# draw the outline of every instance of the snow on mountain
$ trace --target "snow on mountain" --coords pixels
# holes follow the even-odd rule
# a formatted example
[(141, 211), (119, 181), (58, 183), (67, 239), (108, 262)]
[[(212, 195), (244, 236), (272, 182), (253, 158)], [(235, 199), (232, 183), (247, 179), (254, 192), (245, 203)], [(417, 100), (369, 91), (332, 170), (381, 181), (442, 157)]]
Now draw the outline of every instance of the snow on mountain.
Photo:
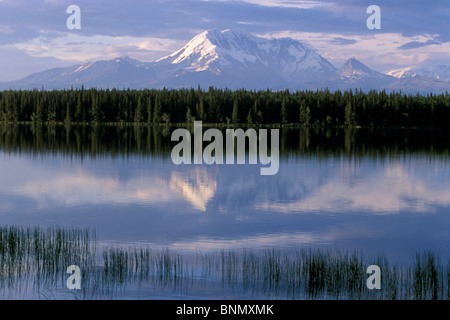
[(378, 72), (370, 68), (355, 58), (353, 57), (345, 62), (337, 72), (336, 76), (324, 82), (329, 89), (338, 89), (342, 90), (349, 89), (354, 89), (369, 90), (373, 89), (378, 90), (385, 89), (389, 89), (392, 84), (393, 83), (398, 80), (397, 78)]
[(128, 57), (118, 57), (111, 60), (102, 60), (89, 62), (79, 65), (72, 66), (65, 68), (56, 68), (32, 74), (19, 80), (1, 85), (1, 87), (8, 89), (30, 89), (43, 87), (47, 89), (56, 89), (85, 86), (86, 87), (113, 87), (126, 88), (128, 84), (131, 86), (139, 81), (145, 81), (151, 78), (151, 75), (146, 64)]
[(374, 89), (401, 90), (402, 86), (413, 92), (444, 92), (449, 83), (437, 80), (450, 73), (449, 69), (439, 68), (439, 77), (430, 71), (431, 79), (420, 79), (407, 76), (411, 69), (383, 74), (371, 69), (355, 58), (348, 59), (339, 70), (317, 53), (304, 47), (301, 42), (289, 38), (269, 39), (254, 36), (239, 29), (218, 30), (212, 29), (199, 34), (178, 50), (154, 62), (142, 62), (126, 57), (118, 57), (111, 60), (94, 61), (65, 68), (57, 68), (33, 74), (16, 81), (0, 84), (0, 89), (32, 89), (36, 88), (59, 89), (74, 87), (121, 88), (175, 88), (200, 86), (204, 88), (211, 86), (235, 89), (271, 89), (276, 90), (289, 88), (295, 90), (309, 89), (313, 90), (325, 88), (334, 89), (356, 89), (369, 90)]
[(438, 80), (443, 81), (450, 82), (450, 66), (442, 63), (431, 63), (427, 61), (424, 63), (413, 66), (410, 66), (402, 68), (391, 70), (386, 73), (399, 79), (409, 77), (417, 77), (417, 76), (434, 80)]
[(409, 73), (412, 68), (410, 65), (409, 67), (405, 67), (391, 70), (389, 70), (386, 74), (394, 77), (399, 79), (408, 76), (412, 75)]
[(290, 39), (268, 39), (257, 37), (238, 29), (220, 31), (213, 29), (201, 33), (188, 42), (184, 47), (170, 55), (160, 59), (155, 63), (163, 65), (171, 65), (173, 69), (188, 72), (199, 72), (206, 71), (217, 76), (222, 75), (245, 77), (249, 76), (249, 71), (257, 75), (260, 80), (262, 75), (267, 79), (276, 79), (288, 82), (322, 81), (328, 78), (336, 72), (335, 67), (322, 57), (313, 51), (305, 49), (300, 42)]
[(339, 71), (339, 75), (341, 79), (350, 80), (354, 80), (358, 81), (368, 79), (386, 79), (391, 77), (371, 69), (361, 62), (356, 59), (357, 58), (352, 57), (345, 62)]

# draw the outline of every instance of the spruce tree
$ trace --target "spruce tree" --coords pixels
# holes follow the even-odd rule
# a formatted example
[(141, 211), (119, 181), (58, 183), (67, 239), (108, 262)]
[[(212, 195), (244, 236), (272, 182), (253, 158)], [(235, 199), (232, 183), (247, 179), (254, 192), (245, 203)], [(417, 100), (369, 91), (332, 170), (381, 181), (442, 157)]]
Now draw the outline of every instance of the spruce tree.
[(147, 124), (153, 123), (152, 122), (152, 108), (151, 99), (149, 96), (147, 99)]
[(153, 123), (158, 124), (161, 122), (161, 105), (159, 95), (157, 95), (155, 99), (155, 103), (153, 115)]
[(233, 124), (238, 124), (239, 122), (239, 103), (237, 99), (235, 99), (233, 104), (232, 115), (232, 119), (231, 119)]
[(281, 123), (283, 124), (287, 124), (288, 122), (288, 117), (287, 110), (286, 101), (285, 97), (283, 97), (281, 105)]
[(143, 108), (140, 96), (138, 99), (138, 101), (137, 106), (136, 106), (134, 114), (134, 122), (137, 123), (141, 123), (143, 120)]
[(70, 104), (71, 103), (67, 102), (66, 109), (66, 113), (64, 121), (66, 124), (70, 124), (71, 122), (70, 108)]

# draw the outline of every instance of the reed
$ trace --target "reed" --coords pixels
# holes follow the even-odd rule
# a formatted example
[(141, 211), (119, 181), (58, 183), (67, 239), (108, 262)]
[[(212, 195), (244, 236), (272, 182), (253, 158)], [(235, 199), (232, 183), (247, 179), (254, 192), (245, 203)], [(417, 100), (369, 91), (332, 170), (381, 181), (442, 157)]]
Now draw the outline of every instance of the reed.
[[(402, 264), (391, 263), (385, 255), (366, 256), (360, 251), (319, 250), (313, 249), (286, 250), (263, 248), (259, 250), (225, 250), (206, 253), (182, 254), (166, 249), (156, 249), (144, 246), (127, 248), (107, 246), (98, 251), (96, 232), (88, 229), (57, 227), (45, 229), (40, 227), (0, 226), (0, 286), (5, 297), (11, 297), (15, 291), (24, 291), (28, 285), (38, 297), (53, 297), (53, 292), (68, 293), (65, 282), (68, 276), (65, 272), (68, 265), (77, 264), (82, 271), (82, 290), (71, 293), (75, 298), (111, 298), (124, 294), (127, 288), (141, 289), (150, 288), (159, 292), (188, 294), (190, 289), (214, 290), (219, 298), (224, 290), (231, 290), (235, 296), (242, 298), (255, 297), (301, 299), (387, 299), (450, 300), (450, 262), (444, 263), (438, 254), (430, 250), (416, 253), (410, 263)], [(377, 264), (381, 270), (381, 290), (371, 290), (367, 288), (367, 266)]]

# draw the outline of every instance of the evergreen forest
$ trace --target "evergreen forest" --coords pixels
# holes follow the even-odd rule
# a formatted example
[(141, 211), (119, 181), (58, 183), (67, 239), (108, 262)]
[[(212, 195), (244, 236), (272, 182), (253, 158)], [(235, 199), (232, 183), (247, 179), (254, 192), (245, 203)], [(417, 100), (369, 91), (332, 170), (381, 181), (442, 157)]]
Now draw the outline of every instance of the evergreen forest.
[(0, 92), (0, 122), (15, 123), (27, 122), (44, 123), (108, 123), (175, 124), (190, 123), (195, 120), (213, 124), (244, 125), (282, 125), (368, 127), (448, 127), (450, 123), (450, 98), (448, 94), (409, 95), (399, 92), (374, 91), (364, 92), (360, 90), (334, 91), (325, 90), (309, 91), (261, 91), (220, 89), (211, 87), (207, 90), (199, 88), (183, 89), (144, 89), (138, 90), (126, 89), (87, 89), (83, 88), (47, 91), (43, 90), (6, 90)]

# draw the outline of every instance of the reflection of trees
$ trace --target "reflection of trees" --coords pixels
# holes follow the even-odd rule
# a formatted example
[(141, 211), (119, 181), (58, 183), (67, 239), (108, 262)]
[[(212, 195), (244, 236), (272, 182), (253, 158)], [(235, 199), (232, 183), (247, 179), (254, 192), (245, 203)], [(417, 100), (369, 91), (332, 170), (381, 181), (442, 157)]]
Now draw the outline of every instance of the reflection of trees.
[(356, 133), (355, 135), (355, 130), (351, 128), (345, 130), (344, 139), (344, 149), (346, 154), (352, 154), (353, 152), (353, 148), (355, 148), (355, 139)]
[[(105, 125), (101, 124), (89, 125), (72, 125), (68, 123), (62, 125), (53, 124), (49, 125), (35, 124), (26, 125), (18, 124), (0, 124), (0, 148), (7, 152), (52, 153), (60, 153), (80, 157), (89, 156), (93, 157), (107, 154), (113, 156), (125, 156), (133, 154), (159, 156), (167, 156), (176, 142), (171, 142), (171, 132), (176, 128), (162, 125)], [(373, 157), (398, 156), (410, 153), (425, 154), (429, 156), (448, 156), (450, 148), (449, 142), (445, 138), (449, 133), (445, 130), (383, 129), (334, 128), (327, 127), (309, 128), (289, 128), (285, 127), (280, 130), (280, 157), (295, 156), (308, 156), (327, 157), (331, 156), (360, 157)], [(192, 125), (187, 127), (193, 135)]]

